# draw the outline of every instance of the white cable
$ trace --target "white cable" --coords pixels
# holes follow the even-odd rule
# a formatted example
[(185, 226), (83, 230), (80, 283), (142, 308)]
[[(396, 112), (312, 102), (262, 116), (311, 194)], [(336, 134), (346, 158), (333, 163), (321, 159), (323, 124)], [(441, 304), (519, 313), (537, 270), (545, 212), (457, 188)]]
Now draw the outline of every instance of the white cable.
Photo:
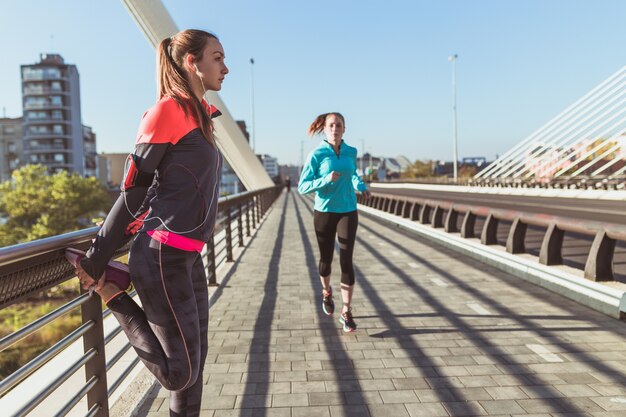
[[(221, 156), (216, 147), (217, 155), (217, 160), (215, 177), (216, 179), (212, 195), (211, 201), (207, 209), (206, 215), (202, 222), (192, 229), (185, 231), (176, 231), (169, 228), (165, 223), (163, 219), (157, 216), (142, 219), (143, 223), (155, 219), (159, 220), (164, 228), (171, 233), (182, 234), (190, 233), (201, 227), (207, 220), (211, 212), (211, 208), (214, 202), (216, 193), (216, 189), (219, 183), (216, 178), (219, 178), (219, 168), (221, 164), (220, 161)], [(204, 93), (203, 94), (203, 99), (207, 102), (209, 119), (212, 119), (211, 107), (209, 101), (206, 97), (206, 92), (202, 78), (198, 75), (201, 82)], [(136, 217), (128, 207), (125, 190), (122, 190), (123, 196), (126, 209), (133, 219), (140, 220), (140, 218)], [(195, 175), (191, 174), (196, 179)], [(203, 196), (203, 193), (199, 193)]]

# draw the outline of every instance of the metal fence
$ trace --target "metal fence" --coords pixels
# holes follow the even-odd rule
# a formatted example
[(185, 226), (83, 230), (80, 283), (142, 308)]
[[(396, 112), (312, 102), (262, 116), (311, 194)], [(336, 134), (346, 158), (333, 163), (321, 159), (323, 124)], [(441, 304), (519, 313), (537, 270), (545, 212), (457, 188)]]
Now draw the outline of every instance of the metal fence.
[[(39, 392), (32, 392), (32, 397), (10, 416), (23, 416), (31, 412), (80, 369), (85, 368), (86, 381), (83, 386), (67, 394), (67, 402), (57, 410), (49, 410), (48, 415), (65, 416), (86, 396), (88, 410), (86, 416), (104, 417), (109, 415), (108, 399), (121, 384), (139, 361), (136, 357), (113, 383), (107, 384), (107, 373), (131, 347), (128, 342), (110, 358), (105, 358), (105, 346), (122, 331), (119, 327), (104, 337), (103, 319), (111, 313), (108, 309), (103, 312), (100, 298), (82, 291), (80, 296), (12, 333), (0, 338), (0, 352), (31, 335), (50, 323), (76, 309), (81, 308), (82, 324), (58, 342), (12, 373), (0, 382), (0, 398), (17, 386), (72, 344), (82, 338), (84, 347), (83, 354), (58, 372), (54, 379)], [(99, 229), (92, 228), (0, 249), (0, 310), (30, 298), (74, 277), (74, 269), (65, 259), (64, 252), (67, 247), (87, 249)], [(244, 245), (244, 236), (249, 237), (282, 190), (282, 185), (222, 198), (218, 207), (218, 218), (213, 236), (209, 240), (202, 254), (207, 274), (207, 285), (217, 285), (216, 269), (224, 263), (233, 261), (233, 247)], [(127, 247), (117, 252), (116, 257), (126, 253)]]
[[(585, 263), (584, 272), (585, 278), (595, 281), (608, 281), (614, 279), (613, 260), (617, 241), (626, 241), (626, 226), (605, 222), (585, 221), (571, 218), (512, 210), (507, 210), (475, 205), (458, 204), (450, 201), (423, 199), (411, 197), (402, 197), (380, 193), (372, 193), (372, 197), (368, 199), (359, 198), (359, 203), (380, 210), (417, 221), (422, 224), (428, 224), (435, 228), (442, 228), (449, 233), (459, 232), (461, 237), (466, 238), (480, 237), (481, 243), (487, 245), (497, 245), (499, 228), (506, 222), (508, 226), (506, 242), (506, 251), (513, 254), (527, 253), (525, 243), (528, 226), (537, 226), (544, 230), (543, 237), (539, 253), (539, 262), (546, 265), (558, 265), (563, 263), (562, 252), (565, 232), (593, 236), (593, 242)], [(482, 223), (482, 228), (477, 234), (475, 230), (479, 219)]]

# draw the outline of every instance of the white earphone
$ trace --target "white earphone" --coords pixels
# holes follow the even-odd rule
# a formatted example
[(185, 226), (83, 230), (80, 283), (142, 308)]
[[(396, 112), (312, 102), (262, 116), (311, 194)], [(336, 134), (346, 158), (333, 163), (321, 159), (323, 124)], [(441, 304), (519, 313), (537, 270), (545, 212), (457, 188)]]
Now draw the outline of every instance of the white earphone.
[[(210, 103), (208, 98), (206, 95), (206, 90), (204, 86), (202, 74), (199, 70), (197, 66), (198, 65), (194, 63), (193, 65), (196, 71), (196, 75), (199, 77), (203, 90), (203, 97), (207, 103), (210, 109)], [(209, 114), (209, 119), (212, 119), (212, 114)]]

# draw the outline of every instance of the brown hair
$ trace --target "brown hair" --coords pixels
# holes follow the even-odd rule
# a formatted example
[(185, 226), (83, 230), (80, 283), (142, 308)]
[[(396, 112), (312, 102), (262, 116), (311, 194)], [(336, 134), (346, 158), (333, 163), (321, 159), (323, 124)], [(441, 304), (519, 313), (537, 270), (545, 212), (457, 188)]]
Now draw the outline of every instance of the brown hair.
[(157, 87), (159, 100), (165, 96), (171, 97), (181, 106), (188, 117), (191, 110), (195, 119), (209, 143), (215, 146), (212, 124), (211, 120), (205, 108), (192, 91), (190, 82), (187, 78), (187, 73), (183, 70), (185, 57), (189, 54), (193, 56), (195, 61), (200, 60), (207, 41), (211, 38), (218, 40), (216, 36), (206, 31), (190, 29), (182, 31), (171, 37), (162, 40), (158, 48), (157, 59)]
[(331, 115), (335, 115), (341, 119), (345, 128), (345, 119), (341, 113), (335, 112), (332, 112), (319, 115), (309, 127), (307, 131), (309, 136), (313, 136), (322, 132), (323, 132), (325, 124), (326, 118)]

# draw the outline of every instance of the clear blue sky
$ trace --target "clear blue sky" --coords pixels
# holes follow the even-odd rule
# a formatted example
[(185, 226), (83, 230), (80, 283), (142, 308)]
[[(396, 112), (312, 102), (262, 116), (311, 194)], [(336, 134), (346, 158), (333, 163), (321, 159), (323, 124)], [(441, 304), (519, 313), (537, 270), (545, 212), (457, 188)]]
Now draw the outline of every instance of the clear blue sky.
[[(459, 156), (494, 156), (505, 152), (556, 114), (626, 64), (626, 0), (492, 0), (314, 1), (164, 0), (164, 4), (180, 28), (202, 28), (218, 34), (225, 48), (230, 71), (220, 95), (235, 118), (250, 120), (250, 56), (255, 58), (256, 152), (274, 154), (281, 163), (300, 163), (300, 141), (305, 140), (305, 154), (319, 139), (306, 139), (306, 128), (319, 112), (340, 111), (347, 117), (346, 141), (377, 155), (394, 156), (401, 154), (414, 159), (452, 159), (451, 65), (446, 57), (457, 52)], [(0, 9), (0, 108), (5, 107), (8, 118), (22, 115), (19, 65), (37, 62), (40, 51), (60, 53), (68, 63), (77, 64), (81, 78), (83, 123), (95, 128), (99, 152), (130, 152), (140, 117), (155, 100), (155, 53), (120, 1), (2, 1)]]

